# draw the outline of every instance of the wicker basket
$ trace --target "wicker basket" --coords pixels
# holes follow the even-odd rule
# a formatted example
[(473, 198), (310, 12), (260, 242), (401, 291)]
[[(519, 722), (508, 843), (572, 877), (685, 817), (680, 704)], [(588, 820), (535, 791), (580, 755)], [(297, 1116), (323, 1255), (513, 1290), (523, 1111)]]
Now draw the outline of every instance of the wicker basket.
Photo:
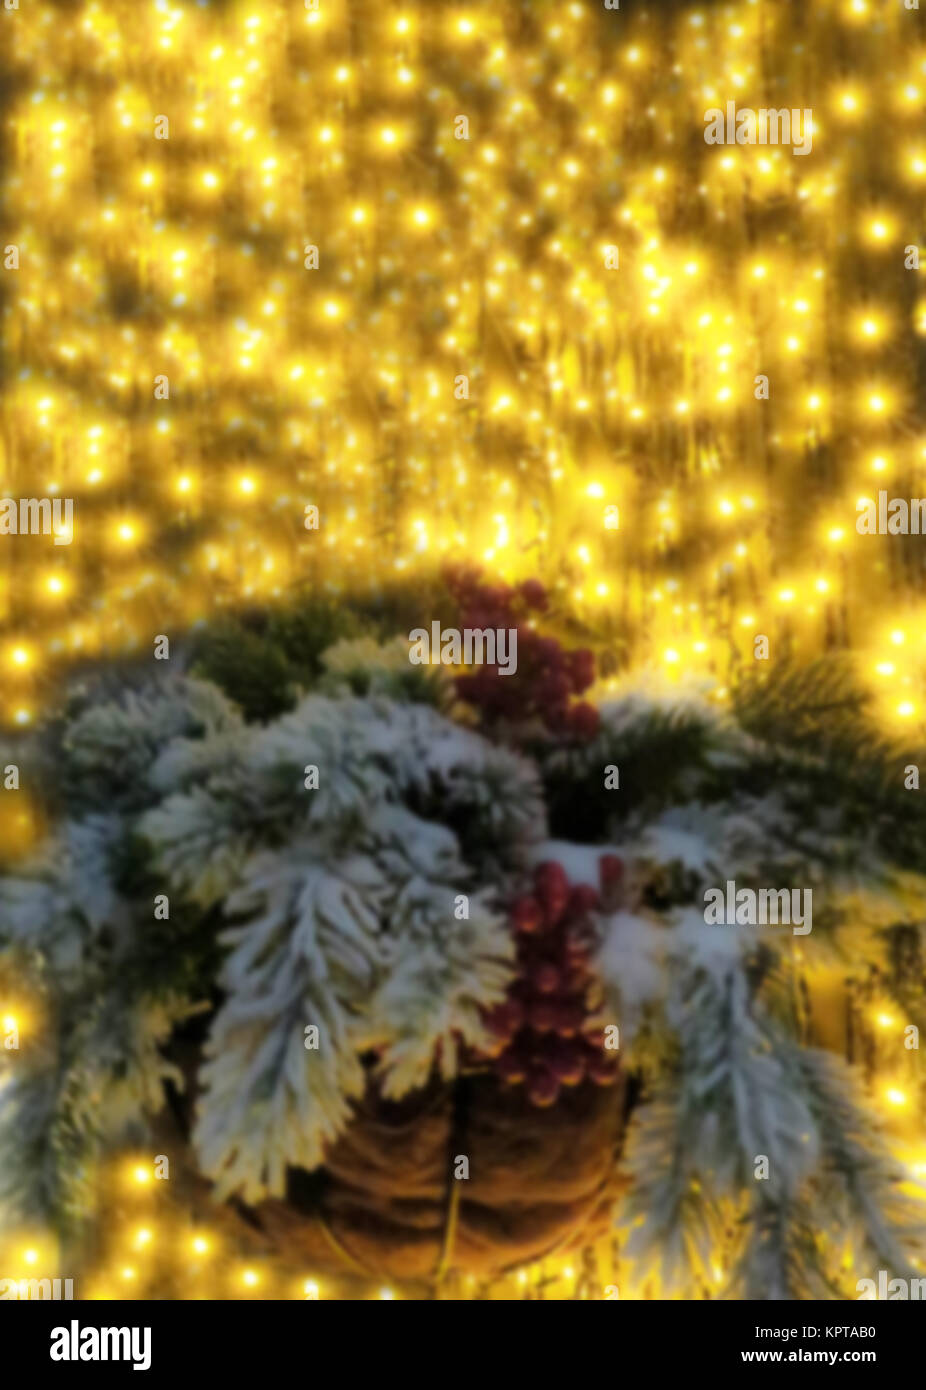
[[(449, 1084), (437, 1082), (400, 1103), (385, 1103), (371, 1087), (348, 1130), (331, 1150), (325, 1168), (315, 1173), (289, 1170), (286, 1199), (270, 1199), (253, 1208), (236, 1202), (225, 1209), (225, 1222), (233, 1221), (252, 1247), (293, 1266), (339, 1275), (433, 1284), (458, 1271), (488, 1279), (552, 1255), (586, 1247), (606, 1233), (623, 1183), (615, 1170), (626, 1121), (624, 1082), (601, 1088), (589, 1082), (562, 1092), (555, 1106), (542, 1110), (530, 1104), (523, 1087), (507, 1088), (490, 1075), (476, 1074)], [(209, 1185), (195, 1170), (182, 1122), (163, 1140), (181, 1161), (175, 1193), (200, 1208), (208, 1203)], [(469, 1178), (454, 1178), (460, 1156), (468, 1159)]]

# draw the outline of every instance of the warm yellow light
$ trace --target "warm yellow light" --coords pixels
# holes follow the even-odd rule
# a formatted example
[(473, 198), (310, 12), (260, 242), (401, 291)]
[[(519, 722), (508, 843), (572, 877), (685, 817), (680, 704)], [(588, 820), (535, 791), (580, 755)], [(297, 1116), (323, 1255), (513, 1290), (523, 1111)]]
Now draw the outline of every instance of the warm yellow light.
[(247, 1287), (256, 1287), (259, 1282), (259, 1276), (257, 1272), (252, 1269), (245, 1269), (241, 1275), (242, 1283)]
[(28, 1248), (23, 1253), (24, 1262), (29, 1265), (35, 1265), (38, 1260), (38, 1252), (33, 1248)]
[(907, 718), (912, 716), (915, 712), (915, 708), (912, 702), (908, 701), (902, 701), (897, 707), (897, 713), (900, 717)]
[(902, 630), (896, 629), (891, 632), (890, 637), (891, 642), (895, 645), (902, 645), (905, 641), (905, 634)]
[(147, 1185), (151, 1180), (152, 1176), (150, 1171), (142, 1165), (136, 1165), (133, 1170), (132, 1176), (135, 1183), (140, 1186)]
[(204, 1236), (194, 1236), (191, 1242), (191, 1247), (193, 1252), (198, 1255), (203, 1255), (209, 1252), (209, 1242)]
[(137, 1248), (143, 1248), (150, 1244), (153, 1238), (152, 1232), (150, 1228), (144, 1227), (136, 1231), (135, 1242)]
[(889, 1087), (884, 1091), (885, 1098), (890, 1104), (898, 1108), (905, 1106), (908, 1102), (908, 1098), (906, 1094), (898, 1088), (894, 1087)]

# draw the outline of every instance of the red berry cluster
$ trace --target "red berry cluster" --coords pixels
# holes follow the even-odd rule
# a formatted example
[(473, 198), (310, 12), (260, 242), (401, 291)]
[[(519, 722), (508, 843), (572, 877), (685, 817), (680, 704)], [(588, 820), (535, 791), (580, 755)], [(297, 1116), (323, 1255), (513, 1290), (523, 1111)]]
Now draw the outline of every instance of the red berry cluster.
[(589, 885), (571, 885), (562, 866), (554, 861), (543, 862), (535, 871), (533, 893), (518, 898), (511, 908), (511, 920), (517, 943), (518, 976), (509, 988), (507, 1000), (485, 1013), (486, 1027), (497, 1042), (487, 1053), (501, 1082), (510, 1085), (526, 1084), (531, 1102), (539, 1107), (555, 1104), (562, 1086), (575, 1086), (586, 1080), (605, 1086), (615, 1082), (618, 1069), (616, 1055), (605, 1049), (603, 1030), (590, 1022), (589, 996), (594, 980), (589, 963), (596, 939), (589, 914), (599, 907), (623, 872), (621, 862), (615, 855), (605, 855), (599, 863), (601, 893)]
[(588, 702), (570, 703), (573, 696), (580, 695), (595, 682), (595, 655), (588, 649), (566, 651), (556, 639), (543, 636), (526, 623), (529, 613), (543, 614), (548, 608), (547, 589), (537, 580), (527, 580), (515, 588), (500, 584), (492, 587), (481, 582), (477, 571), (462, 569), (448, 573), (445, 580), (460, 609), (458, 623), (461, 628), (487, 629), (508, 628), (517, 629), (517, 669), (512, 675), (500, 676), (497, 666), (481, 666), (477, 672), (456, 678), (458, 696), (476, 707), (487, 721), (504, 720), (521, 722), (537, 719), (551, 732), (591, 738), (599, 728), (598, 710)]

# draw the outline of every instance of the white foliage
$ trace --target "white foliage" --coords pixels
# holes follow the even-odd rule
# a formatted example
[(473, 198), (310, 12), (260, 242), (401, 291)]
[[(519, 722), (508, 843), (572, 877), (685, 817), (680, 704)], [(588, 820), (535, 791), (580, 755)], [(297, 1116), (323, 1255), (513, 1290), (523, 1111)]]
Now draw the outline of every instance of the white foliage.
[(664, 999), (667, 986), (666, 961), (671, 949), (671, 935), (665, 928), (642, 916), (626, 912), (619, 912), (597, 918), (601, 934), (601, 942), (594, 960), (595, 971), (604, 985), (612, 1014), (619, 1019), (623, 1035), (628, 1043), (634, 1038), (644, 1009)]
[[(245, 868), (243, 885), (228, 899), (228, 914), (248, 920), (225, 935), (232, 948), (220, 978), (228, 994), (212, 1025), (195, 1137), (203, 1169), (216, 1180), (220, 1196), (239, 1191), (249, 1200), (283, 1192), (287, 1164), (313, 1168), (321, 1162), (326, 1146), (349, 1121), (349, 1099), (363, 1093), (363, 1070), (358, 1057), (358, 1020), (385, 963), (379, 936), (387, 883), (370, 860), (358, 856), (339, 863), (325, 863), (314, 846), (303, 841), (259, 856)], [(318, 1025), (322, 1044), (318, 1050), (304, 1049), (304, 1026)]]

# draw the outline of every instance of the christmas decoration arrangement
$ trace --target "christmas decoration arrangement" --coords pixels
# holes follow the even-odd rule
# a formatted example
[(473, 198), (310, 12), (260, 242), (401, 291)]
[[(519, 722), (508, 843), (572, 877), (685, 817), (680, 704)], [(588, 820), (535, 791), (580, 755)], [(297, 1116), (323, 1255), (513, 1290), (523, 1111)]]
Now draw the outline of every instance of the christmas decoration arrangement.
[[(0, 0), (0, 1285), (59, 1273), (80, 1299), (844, 1299), (919, 1277), (926, 1259), (924, 1109), (926, 858), (922, 479), (926, 301), (920, 289), (926, 48), (918, 0), (604, 0), (154, 0)], [(472, 633), (505, 635), (510, 661), (459, 657)]]
[[(459, 622), (517, 626), (523, 658), (515, 675), (437, 667), (410, 678), (407, 638), (355, 627), (323, 649), (303, 685), (292, 680), (282, 643), (250, 716), (203, 669), (222, 664), (227, 688), (243, 688), (227, 621), (166, 663), (95, 669), (74, 682), (56, 717), (3, 752), (26, 788), (42, 788), (44, 833), (31, 857), (7, 865), (0, 882), (0, 973), (28, 1017), (29, 1045), (6, 1053), (0, 1078), (0, 1209), (7, 1228), (40, 1226), (82, 1250), (113, 1198), (104, 1175), (124, 1159), (166, 1209), (183, 1195), (194, 1223), (311, 1279), (363, 1278), (430, 1292), (470, 1279), (486, 1290), (553, 1256), (584, 1261), (597, 1242), (611, 1241), (635, 1286), (677, 1296), (840, 1297), (867, 1267), (911, 1272), (924, 1247), (905, 1112), (921, 1115), (922, 1081), (902, 1033), (926, 1021), (911, 964), (921, 961), (926, 843), (902, 776), (914, 753), (872, 739), (868, 704), (844, 664), (831, 661), (739, 687), (733, 707), (704, 690), (637, 678), (596, 684), (596, 657), (562, 635), (569, 626), (536, 580), (514, 588), (462, 570), (446, 582)], [(732, 879), (739, 890), (787, 882), (813, 890), (813, 969), (804, 936), (789, 929), (710, 924), (704, 896)], [(583, 1263), (584, 1297), (605, 1297), (606, 1271)], [(326, 626), (323, 610), (309, 602), (291, 618), (305, 632)], [(819, 1008), (828, 991), (841, 991), (845, 1009)]]

